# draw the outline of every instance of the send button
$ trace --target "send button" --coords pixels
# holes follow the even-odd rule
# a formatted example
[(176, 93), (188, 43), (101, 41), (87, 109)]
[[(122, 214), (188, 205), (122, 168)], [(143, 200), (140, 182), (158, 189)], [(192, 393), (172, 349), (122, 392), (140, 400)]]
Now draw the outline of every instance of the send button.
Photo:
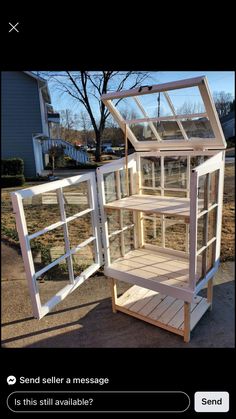
[(229, 393), (227, 392), (196, 392), (194, 396), (194, 408), (196, 412), (228, 412), (229, 410)]

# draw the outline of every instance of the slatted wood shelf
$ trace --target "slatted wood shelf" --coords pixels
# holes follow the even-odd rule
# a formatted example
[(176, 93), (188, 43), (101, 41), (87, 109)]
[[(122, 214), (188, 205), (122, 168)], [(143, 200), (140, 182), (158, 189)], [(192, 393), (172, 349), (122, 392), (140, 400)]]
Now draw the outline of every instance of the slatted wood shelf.
[(118, 280), (122, 280), (156, 291), (168, 294), (168, 295), (182, 299), (191, 303), (194, 293), (194, 292), (189, 286), (189, 258), (178, 256), (171, 253), (152, 250), (144, 247), (131, 251), (124, 256), (116, 260), (108, 266), (105, 266), (104, 271), (105, 275)]
[(113, 201), (104, 205), (104, 207), (108, 209), (127, 210), (137, 211), (146, 213), (163, 215), (183, 218), (189, 221), (190, 211), (190, 199), (188, 198), (169, 197), (165, 196), (141, 195), (133, 195), (128, 197)]
[[(134, 285), (121, 296), (116, 299), (115, 310), (128, 314), (132, 316), (179, 335), (184, 336), (184, 301), (141, 287)], [(201, 318), (210, 306), (205, 297), (195, 296), (191, 305), (190, 312), (190, 332), (195, 327)]]

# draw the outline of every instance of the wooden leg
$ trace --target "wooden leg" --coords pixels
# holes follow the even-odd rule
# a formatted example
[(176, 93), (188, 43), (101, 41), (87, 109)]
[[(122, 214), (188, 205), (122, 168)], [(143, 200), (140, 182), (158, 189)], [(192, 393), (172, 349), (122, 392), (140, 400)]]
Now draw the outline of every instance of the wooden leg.
[(191, 304), (186, 302), (184, 302), (184, 342), (186, 342), (186, 343), (190, 341), (190, 312)]
[(208, 281), (207, 292), (207, 300), (209, 304), (210, 302), (210, 306), (209, 308), (210, 312), (212, 310), (213, 294), (213, 278)]
[(112, 278), (110, 278), (111, 295), (112, 299), (112, 309), (113, 313), (116, 313), (117, 311), (115, 307), (117, 300), (117, 287), (116, 280)]

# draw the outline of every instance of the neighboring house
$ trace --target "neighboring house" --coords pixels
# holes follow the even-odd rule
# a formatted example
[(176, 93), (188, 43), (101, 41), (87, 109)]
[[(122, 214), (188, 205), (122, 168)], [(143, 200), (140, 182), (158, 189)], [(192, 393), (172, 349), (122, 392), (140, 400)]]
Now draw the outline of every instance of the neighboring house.
[(230, 113), (220, 119), (220, 120), (225, 137), (227, 139), (234, 137), (235, 137), (235, 113), (236, 112), (232, 111)]
[(30, 177), (40, 174), (43, 169), (43, 157), (40, 143), (37, 139), (33, 141), (33, 137), (39, 134), (48, 137), (50, 133), (49, 126), (48, 113), (52, 112), (51, 100), (47, 82), (43, 79), (28, 71), (7, 71), (1, 73), (1, 101), (2, 105), (1, 118), (1, 146), (2, 158), (10, 158), (19, 157), (24, 160), (25, 176)]

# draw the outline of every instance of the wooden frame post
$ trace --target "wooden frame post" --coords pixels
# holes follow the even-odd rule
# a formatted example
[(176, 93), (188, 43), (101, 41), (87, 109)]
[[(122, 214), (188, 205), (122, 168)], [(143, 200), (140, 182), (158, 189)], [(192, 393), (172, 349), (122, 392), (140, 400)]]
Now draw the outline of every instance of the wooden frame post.
[(117, 303), (117, 284), (115, 279), (111, 278), (110, 279), (111, 296), (112, 300), (112, 312), (115, 313), (117, 312), (116, 307), (115, 307)]
[(213, 296), (213, 278), (212, 278), (208, 281), (207, 292), (207, 300), (210, 305), (209, 309), (210, 311), (212, 310)]
[(127, 125), (126, 122), (124, 126), (125, 144), (125, 171), (126, 187), (126, 191), (128, 197), (129, 195), (129, 177), (128, 160), (128, 142), (127, 129)]
[(187, 302), (184, 302), (184, 342), (188, 343), (190, 340), (190, 320), (191, 304)]

